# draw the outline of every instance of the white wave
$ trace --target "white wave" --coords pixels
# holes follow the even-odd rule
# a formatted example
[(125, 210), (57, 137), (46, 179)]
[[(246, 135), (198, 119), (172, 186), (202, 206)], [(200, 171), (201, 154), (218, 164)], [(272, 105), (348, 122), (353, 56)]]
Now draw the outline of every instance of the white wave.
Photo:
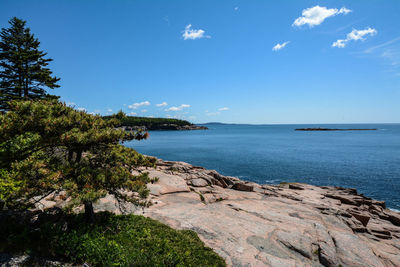
[(399, 210), (392, 208), (388, 208), (389, 210), (400, 213), (400, 210)]
[(273, 179), (271, 180), (264, 180), (264, 183), (267, 184), (275, 184), (281, 181), (278, 179)]

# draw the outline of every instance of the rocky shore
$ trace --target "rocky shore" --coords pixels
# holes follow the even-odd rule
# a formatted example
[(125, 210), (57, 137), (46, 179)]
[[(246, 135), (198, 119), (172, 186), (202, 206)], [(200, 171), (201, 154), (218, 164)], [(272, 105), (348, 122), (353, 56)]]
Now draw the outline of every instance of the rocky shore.
[[(150, 177), (158, 177), (158, 182), (148, 185), (151, 195), (152, 206), (142, 209), (129, 204), (120, 206), (113, 197), (108, 196), (100, 200), (95, 206), (96, 211), (106, 210), (117, 213), (129, 212), (151, 217), (177, 229), (189, 229), (195, 231), (208, 247), (212, 248), (225, 259), (229, 266), (400, 266), (400, 214), (385, 208), (384, 201), (377, 201), (357, 193), (355, 189), (325, 186), (321, 187), (304, 184), (294, 183), (275, 185), (262, 185), (242, 181), (234, 177), (224, 176), (213, 170), (209, 170), (182, 162), (173, 162), (158, 160), (156, 169), (142, 168), (136, 172), (149, 172)], [(42, 201), (38, 208), (45, 208), (62, 205), (62, 199), (54, 196)]]
[(145, 131), (149, 131), (168, 130), (176, 130), (180, 131), (189, 130), (207, 130), (208, 128), (204, 126), (194, 125), (195, 124), (190, 125), (186, 125), (168, 124), (161, 124), (163, 125), (158, 125), (149, 127), (143, 126), (132, 126), (134, 127), (128, 126), (123, 126), (124, 129), (128, 131), (133, 130), (137, 130), (139, 129)]

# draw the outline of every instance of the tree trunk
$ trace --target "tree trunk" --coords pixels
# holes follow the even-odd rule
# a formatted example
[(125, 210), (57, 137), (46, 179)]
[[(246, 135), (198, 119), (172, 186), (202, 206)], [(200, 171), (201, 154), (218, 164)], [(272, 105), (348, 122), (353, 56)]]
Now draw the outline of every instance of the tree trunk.
[(93, 206), (91, 201), (86, 201), (85, 203), (84, 201), (85, 213), (85, 217), (87, 222), (91, 224), (93, 224), (95, 220), (94, 211)]
[(72, 149), (71, 151), (70, 149), (68, 152), (68, 162), (71, 163), (72, 163), (73, 153)]
[(82, 156), (82, 150), (78, 150), (76, 153), (76, 160), (75, 160), (78, 164), (81, 160)]
[(18, 68), (18, 74), (19, 72), (18, 81), (19, 83), (17, 89), (18, 87), (18, 95), (20, 99), (22, 98), (23, 94), (23, 85), (22, 70)]

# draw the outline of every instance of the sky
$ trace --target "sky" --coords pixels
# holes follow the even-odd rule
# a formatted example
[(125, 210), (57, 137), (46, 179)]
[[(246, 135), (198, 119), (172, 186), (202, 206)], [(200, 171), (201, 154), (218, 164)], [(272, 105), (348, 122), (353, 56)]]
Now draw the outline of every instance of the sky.
[(213, 122), (269, 124), (312, 123), (400, 123), (400, 0), (309, 1), (305, 0), (277, 1), (255, 0), (136, 0), (93, 1), (63, 0), (0, 0), (0, 28), (8, 27), (8, 20), (15, 16), (25, 20), (50, 58), (54, 59), (50, 66), (56, 76), (61, 78), (60, 87), (50, 92), (61, 96), (61, 100), (79, 109), (85, 109), (88, 113), (111, 114), (119, 110), (135, 116), (181, 118), (197, 123)]

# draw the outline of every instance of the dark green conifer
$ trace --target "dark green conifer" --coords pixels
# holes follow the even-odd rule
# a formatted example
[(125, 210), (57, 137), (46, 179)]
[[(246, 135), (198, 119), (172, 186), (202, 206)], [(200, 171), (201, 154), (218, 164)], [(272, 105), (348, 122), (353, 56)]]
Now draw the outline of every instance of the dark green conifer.
[(55, 192), (65, 191), (66, 195), (70, 198), (69, 204), (70, 208), (84, 204), (88, 221), (93, 222), (94, 218), (92, 203), (108, 194), (114, 195), (118, 201), (126, 201), (145, 206), (149, 204), (146, 198), (149, 192), (145, 184), (152, 181), (145, 172), (139, 175), (133, 175), (135, 169), (140, 166), (153, 167), (156, 159), (144, 156), (131, 149), (120, 144), (124, 141), (147, 139), (147, 132), (139, 131), (127, 131), (116, 128), (125, 114), (119, 113), (113, 118), (106, 121), (99, 116), (90, 115), (85, 112), (76, 110), (56, 100), (29, 101), (13, 101), (9, 103), (9, 112), (0, 115), (0, 199), (11, 209), (27, 209), (36, 203), (32, 200), (45, 197)]
[(11, 27), (1, 29), (0, 35), (0, 110), (7, 110), (9, 101), (17, 99), (39, 99), (58, 98), (47, 94), (45, 88), (53, 89), (59, 87), (58, 82), (59, 78), (52, 76), (52, 72), (47, 66), (52, 59), (44, 57), (48, 54), (39, 49), (40, 42), (34, 36), (26, 26), (26, 21), (14, 17), (9, 22)]

